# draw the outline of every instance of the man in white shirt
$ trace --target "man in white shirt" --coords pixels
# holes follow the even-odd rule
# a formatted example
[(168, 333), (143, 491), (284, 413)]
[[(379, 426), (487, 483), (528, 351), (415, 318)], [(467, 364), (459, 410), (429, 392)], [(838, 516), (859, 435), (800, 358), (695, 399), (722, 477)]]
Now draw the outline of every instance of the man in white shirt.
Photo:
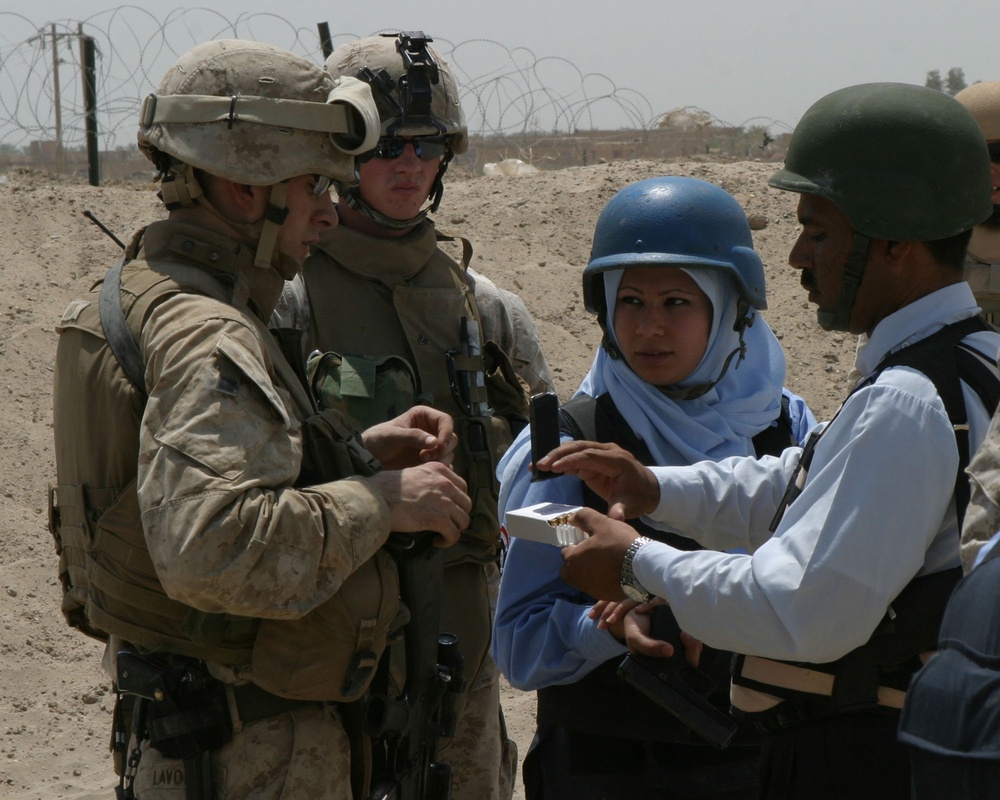
[[(734, 670), (733, 704), (764, 731), (760, 796), (771, 798), (908, 798), (908, 755), (895, 736), (908, 678), (919, 666), (921, 652), (933, 646), (947, 596), (959, 575), (959, 531), (969, 491), (963, 468), (986, 433), (992, 410), (972, 386), (995, 384), (1000, 335), (978, 322), (976, 301), (961, 272), (971, 229), (992, 212), (989, 154), (981, 130), (967, 110), (945, 94), (906, 84), (867, 84), (836, 91), (813, 104), (796, 128), (784, 168), (769, 181), (773, 187), (799, 193), (798, 217), (803, 231), (789, 254), (824, 329), (868, 334), (855, 365), (863, 376), (832, 422), (818, 427), (804, 449), (787, 449), (781, 457), (737, 458), (683, 468), (642, 468), (618, 450), (581, 442), (564, 445), (539, 462), (542, 468), (578, 474), (609, 500), (610, 518), (584, 509), (571, 521), (593, 536), (586, 543), (565, 549), (564, 579), (595, 596), (611, 600), (656, 595), (669, 603), (682, 629), (713, 647), (744, 653)], [(644, 539), (619, 520), (642, 514), (654, 525), (686, 534), (712, 550), (684, 552)], [(631, 614), (630, 649), (665, 656), (672, 648), (648, 638), (648, 615)]]

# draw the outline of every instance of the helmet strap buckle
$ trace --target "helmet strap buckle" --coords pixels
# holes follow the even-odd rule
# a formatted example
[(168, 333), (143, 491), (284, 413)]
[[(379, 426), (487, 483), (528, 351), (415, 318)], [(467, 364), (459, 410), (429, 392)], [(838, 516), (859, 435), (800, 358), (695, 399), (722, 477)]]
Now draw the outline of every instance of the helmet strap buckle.
[(203, 189), (195, 174), (195, 169), (190, 165), (171, 158), (170, 171), (163, 176), (160, 183), (159, 195), (167, 210), (174, 210), (193, 207), (203, 195)]
[(254, 263), (255, 267), (266, 268), (271, 267), (273, 258), (277, 244), (278, 233), (287, 216), (288, 211), (286, 203), (288, 185), (287, 182), (280, 182), (272, 186), (260, 236), (258, 240)]
[(852, 247), (844, 267), (841, 287), (836, 311), (817, 310), (817, 319), (820, 326), (826, 330), (849, 332), (851, 316), (856, 301), (857, 293), (863, 276), (871, 238), (855, 231), (853, 235)]

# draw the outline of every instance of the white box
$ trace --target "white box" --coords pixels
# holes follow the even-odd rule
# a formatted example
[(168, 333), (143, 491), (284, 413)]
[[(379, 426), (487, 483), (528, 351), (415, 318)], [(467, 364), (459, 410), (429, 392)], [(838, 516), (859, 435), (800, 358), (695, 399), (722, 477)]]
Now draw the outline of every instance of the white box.
[(561, 547), (582, 542), (589, 536), (583, 531), (567, 523), (567, 518), (582, 507), (558, 503), (544, 502), (523, 508), (507, 511), (505, 515), (505, 527), (510, 536)]

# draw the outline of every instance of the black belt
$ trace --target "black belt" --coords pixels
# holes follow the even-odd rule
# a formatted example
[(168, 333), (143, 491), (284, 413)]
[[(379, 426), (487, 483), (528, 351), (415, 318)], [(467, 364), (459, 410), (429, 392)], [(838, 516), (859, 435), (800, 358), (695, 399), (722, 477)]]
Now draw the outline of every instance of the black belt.
[(254, 684), (231, 685), (238, 715), (241, 721), (245, 723), (250, 723), (295, 710), (310, 707), (322, 708), (326, 703), (319, 701), (314, 701), (285, 698), (271, 693)]

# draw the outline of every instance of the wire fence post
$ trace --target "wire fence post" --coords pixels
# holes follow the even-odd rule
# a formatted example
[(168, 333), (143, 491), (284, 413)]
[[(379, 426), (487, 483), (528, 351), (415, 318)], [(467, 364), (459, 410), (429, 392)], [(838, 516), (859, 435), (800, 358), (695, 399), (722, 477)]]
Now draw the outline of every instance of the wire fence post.
[(61, 92), (59, 72), (58, 38), (56, 30), (56, 26), (53, 22), (50, 26), (51, 34), (52, 56), (53, 86), (53, 97), (55, 117), (55, 144), (56, 170), (57, 174), (62, 174), (64, 166), (64, 159), (62, 133), (61, 102)]
[(93, 186), (100, 186), (100, 160), (97, 131), (97, 102), (96, 93), (95, 42), (93, 38), (83, 34), (81, 23), (79, 36), (81, 44), (81, 60), (83, 64), (83, 92), (86, 120), (86, 135), (89, 183)]

